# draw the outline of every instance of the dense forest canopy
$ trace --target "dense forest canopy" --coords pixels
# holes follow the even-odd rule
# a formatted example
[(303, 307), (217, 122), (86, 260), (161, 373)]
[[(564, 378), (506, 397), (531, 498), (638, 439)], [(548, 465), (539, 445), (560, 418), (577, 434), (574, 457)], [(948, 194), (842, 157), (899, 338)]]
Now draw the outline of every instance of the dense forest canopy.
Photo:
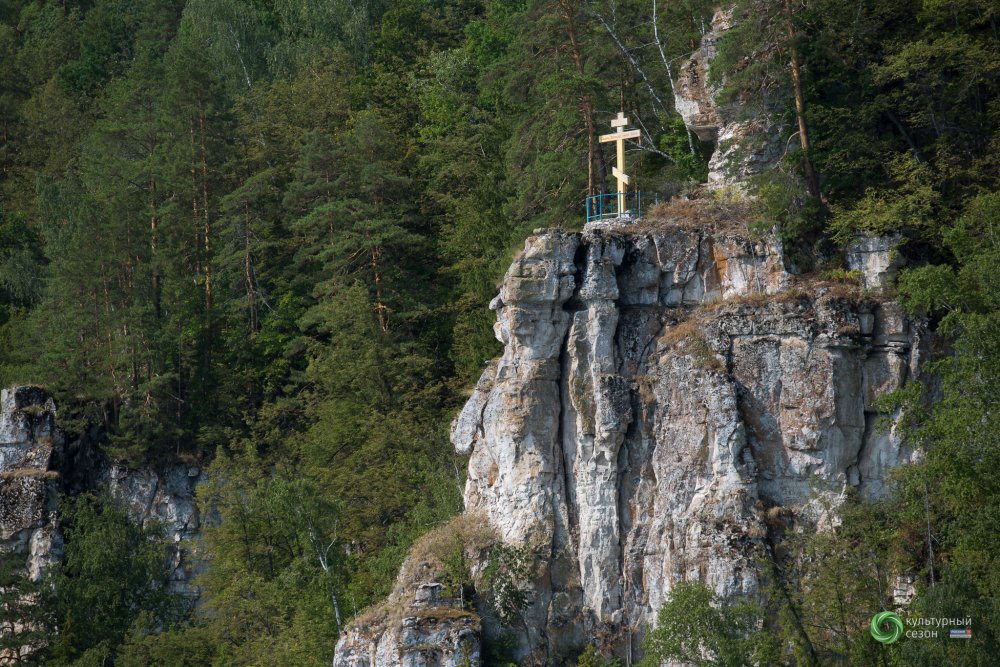
[[(340, 623), (386, 592), (409, 543), (459, 508), (463, 466), (447, 444), (448, 425), (467, 388), (498, 349), (487, 305), (515, 248), (535, 226), (581, 227), (585, 196), (608, 190), (611, 154), (593, 140), (623, 108), (644, 130), (630, 150), (638, 189), (664, 198), (690, 192), (705, 178), (711, 148), (688, 133), (673, 107), (674, 77), (711, 22), (716, 5), (708, 1), (596, 0), (0, 0), (0, 380), (49, 386), (68, 429), (99, 424), (111, 452), (134, 463), (211, 462), (214, 483), (206, 497), (224, 520), (204, 536), (210, 569), (203, 582), (207, 612), (190, 621), (164, 601), (141, 599), (127, 607), (68, 584), (51, 614), (63, 633), (47, 664), (269, 664), (328, 664)], [(899, 232), (917, 268), (900, 282), (911, 309), (941, 321), (958, 354), (940, 367), (944, 400), (911, 429), (932, 454), (900, 484), (907, 522), (938, 524), (936, 576), (958, 567), (985, 618), (1000, 619), (995, 518), (1000, 502), (992, 475), (1000, 449), (994, 430), (971, 425), (997, 409), (997, 251), (992, 230), (1000, 219), (1000, 11), (992, 0), (739, 0), (713, 76), (749, 111), (776, 114), (790, 128), (807, 121), (808, 151), (790, 151), (780, 168), (754, 182), (758, 230), (776, 229), (808, 270), (835, 267), (836, 247), (862, 233)], [(73, 510), (79, 536), (60, 577), (72, 582), (99, 550), (147, 540), (124, 529), (110, 499), (92, 499)], [(70, 621), (88, 604), (114, 615), (101, 633), (71, 632)], [(907, 533), (895, 541), (903, 557), (925, 563), (925, 542)], [(336, 539), (335, 558), (320, 558), (319, 533)], [(86, 539), (87, 526), (121, 536), (116, 542)], [(155, 580), (148, 559), (134, 565), (136, 580)], [(816, 191), (802, 187), (810, 169), (817, 175)]]

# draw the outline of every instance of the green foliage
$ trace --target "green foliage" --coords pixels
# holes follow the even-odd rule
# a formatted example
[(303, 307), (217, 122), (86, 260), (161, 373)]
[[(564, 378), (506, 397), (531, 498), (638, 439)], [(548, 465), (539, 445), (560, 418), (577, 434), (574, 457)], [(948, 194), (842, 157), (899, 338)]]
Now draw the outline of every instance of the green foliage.
[(933, 224), (941, 202), (940, 193), (935, 190), (934, 183), (938, 180), (930, 166), (916, 161), (910, 156), (905, 155), (894, 158), (886, 167), (891, 180), (886, 188), (868, 188), (863, 197), (849, 209), (834, 208), (834, 216), (829, 225), (835, 239), (843, 243), (848, 243), (858, 234), (876, 236), (905, 231), (926, 233)]
[(170, 592), (165, 542), (155, 527), (144, 527), (133, 523), (123, 505), (110, 497), (86, 494), (63, 500), (62, 513), (66, 543), (63, 561), (56, 568), (53, 575), (53, 595), (50, 603), (58, 633), (52, 644), (47, 665), (86, 665), (114, 656), (130, 629), (140, 624), (151, 630), (171, 622), (184, 612), (182, 601)]
[(751, 234), (762, 236), (776, 234), (785, 245), (789, 264), (807, 270), (815, 267), (819, 250), (817, 246), (821, 243), (822, 211), (817, 201), (806, 194), (799, 178), (792, 173), (780, 169), (762, 174), (754, 179), (756, 197), (751, 206), (754, 218), (749, 227)]
[[(220, 451), (209, 470), (210, 482), (198, 492), (204, 515), (214, 517), (202, 532), (209, 565), (196, 581), (202, 589), (204, 609), (193, 628), (184, 629), (179, 637), (192, 637), (195, 652), (208, 654), (210, 645), (216, 660), (243, 665), (328, 665), (344, 613), (340, 608), (347, 567), (339, 530), (340, 509), (323, 498), (310, 482), (290, 474), (267, 474), (262, 462), (251, 453), (232, 458)], [(169, 636), (133, 641), (132, 654), (175, 653), (196, 664), (181, 639)]]
[[(345, 619), (387, 591), (408, 548), (460, 508), (461, 468), (447, 441), (447, 426), (466, 389), (498, 351), (487, 303), (527, 231), (543, 225), (579, 227), (585, 195), (610, 189), (608, 146), (588, 147), (620, 108), (645, 128), (641, 144), (629, 144), (630, 174), (645, 193), (678, 193), (706, 178), (708, 149), (689, 135), (672, 106), (671, 86), (681, 60), (694, 48), (716, 5), (701, 0), (649, 3), (522, 0), (332, 2), (211, 0), (46, 2), (11, 0), (0, 10), (0, 379), (44, 383), (58, 396), (61, 424), (75, 430), (99, 425), (113, 454), (140, 463), (216, 459), (204, 509), (246, 532), (213, 525), (200, 547), (215, 566), (205, 575), (206, 611), (179, 625), (159, 600), (137, 594), (142, 577), (155, 581), (156, 539), (127, 525), (113, 502), (88, 500), (73, 511), (65, 570), (56, 578), (54, 664), (328, 664), (337, 623), (333, 599)], [(956, 358), (940, 367), (946, 399), (933, 412), (910, 403), (912, 437), (931, 444), (925, 471), (932, 498), (948, 490), (981, 509), (979, 524), (947, 500), (929, 506), (938, 547), (950, 559), (934, 576), (946, 584), (961, 571), (973, 587), (941, 586), (972, 606), (996, 596), (990, 538), (974, 537), (996, 515), (988, 482), (993, 444), (979, 421), (991, 408), (997, 269), (993, 228), (1000, 217), (997, 9), (985, 0), (873, 3), (815, 0), (794, 5), (791, 41), (782, 5), (746, 0), (710, 74), (745, 104), (792, 121), (787, 50), (800, 51), (814, 160), (823, 179), (824, 205), (802, 195), (797, 152), (758, 183), (754, 231), (780, 233), (792, 263), (805, 269), (828, 251), (825, 234), (847, 241), (859, 233), (901, 232), (932, 261), (899, 281), (911, 309), (930, 314), (955, 341)], [(505, 624), (519, 624), (530, 554), (497, 547), (480, 585)], [(830, 561), (832, 573), (866, 566), (839, 537), (788, 546)], [(789, 566), (784, 577), (807, 577), (856, 606), (869, 603), (846, 579)], [(822, 650), (867, 659), (853, 630), (811, 639)], [(776, 614), (787, 621), (794, 608), (834, 615), (821, 598), (785, 596)], [(923, 511), (923, 485), (900, 481), (911, 533)], [(454, 589), (469, 584), (461, 548), (444, 557)], [(105, 553), (125, 574), (99, 591), (83, 584), (111, 576), (92, 554)], [(898, 550), (920, 565), (930, 561), (912, 534)], [(139, 549), (135, 572), (115, 558), (126, 547)], [(703, 635), (727, 656), (735, 637)], [(337, 558), (317, 557), (320, 535)], [(786, 645), (805, 646), (798, 629)]]
[(48, 647), (51, 641), (54, 624), (50, 606), (44, 603), (43, 598), (46, 591), (43, 582), (32, 580), (25, 568), (24, 557), (16, 553), (4, 552), (0, 554), (0, 652), (13, 663), (28, 665), (44, 665)]
[(215, 648), (211, 635), (207, 628), (183, 626), (170, 628), (160, 631), (152, 627), (145, 618), (140, 616), (130, 632), (115, 661), (117, 667), (207, 667), (213, 664)]
[[(891, 592), (894, 573), (905, 571), (909, 563), (904, 553), (897, 552), (891, 504), (863, 501), (851, 495), (838, 507), (839, 525), (830, 529), (789, 531), (778, 541), (771, 598), (777, 606), (781, 637), (797, 653), (820, 664), (878, 664), (893, 650), (872, 641), (865, 622), (875, 611), (892, 608)], [(828, 513), (832, 509), (827, 502), (819, 501)]]
[[(803, 654), (822, 661), (843, 658), (854, 664), (988, 664), (996, 651), (998, 617), (995, 603), (998, 589), (996, 531), (991, 528), (998, 513), (998, 489), (992, 472), (1000, 463), (1000, 448), (995, 421), (1000, 378), (996, 282), (992, 279), (1000, 258), (991, 240), (997, 212), (996, 196), (989, 192), (969, 201), (962, 215), (941, 233), (943, 245), (955, 259), (953, 264), (926, 265), (904, 271), (898, 284), (904, 303), (911, 313), (932, 316), (938, 323), (937, 332), (946, 339), (953, 353), (925, 366), (921, 378), (879, 402), (878, 408), (888, 414), (903, 414), (895, 429), (907, 447), (923, 449), (921, 461), (897, 469), (889, 497), (880, 503), (861, 501), (847, 503), (840, 526), (834, 532), (806, 535), (781, 546), (791, 555), (779, 565), (791, 620), (810, 618), (810, 624), (789, 622), (790, 637), (806, 635)], [(904, 642), (877, 650), (855, 623), (876, 609), (891, 608), (888, 592), (893, 577), (905, 572), (917, 578), (917, 596), (906, 611), (906, 616), (973, 618), (973, 639), (960, 648), (945, 639)]]
[(984, 666), (990, 663), (999, 648), (996, 631), (1000, 617), (997, 612), (995, 599), (989, 591), (981, 588), (981, 579), (964, 570), (962, 564), (955, 567), (948, 567), (941, 572), (941, 579), (932, 587), (928, 587), (912, 604), (907, 613), (914, 616), (960, 618), (973, 618), (973, 635), (967, 646), (954, 646), (959, 642), (942, 639), (935, 641), (914, 641), (903, 644), (900, 651), (903, 664), (924, 667), (944, 664), (962, 667)]
[(577, 667), (620, 667), (622, 663), (618, 658), (606, 659), (597, 648), (594, 644), (589, 644), (582, 654), (577, 658)]
[(522, 613), (530, 601), (530, 591), (527, 587), (530, 573), (530, 553), (527, 547), (516, 547), (501, 542), (494, 545), (490, 551), (482, 579), (482, 586), (486, 592), (485, 598), (493, 614), (505, 627), (514, 627), (523, 623)]
[(645, 656), (640, 664), (654, 666), (670, 659), (700, 666), (724, 666), (739, 667), (746, 664), (775, 664), (780, 654), (772, 635), (763, 627), (764, 611), (757, 605), (748, 601), (733, 603), (720, 602), (708, 587), (699, 582), (680, 582), (671, 590), (669, 598), (660, 609), (657, 616), (657, 625), (648, 635), (644, 646)]

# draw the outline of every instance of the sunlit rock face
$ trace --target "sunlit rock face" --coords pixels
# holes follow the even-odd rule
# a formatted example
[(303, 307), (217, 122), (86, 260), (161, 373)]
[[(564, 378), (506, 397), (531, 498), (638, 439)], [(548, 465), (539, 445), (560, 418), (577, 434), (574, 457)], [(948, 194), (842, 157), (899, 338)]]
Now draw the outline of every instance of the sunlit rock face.
[[(702, 580), (724, 597), (758, 594), (756, 562), (768, 533), (763, 513), (776, 506), (792, 521), (820, 525), (834, 521), (836, 504), (852, 486), (865, 494), (880, 494), (888, 471), (911, 457), (891, 431), (879, 430), (875, 400), (918, 371), (921, 332), (894, 303), (879, 300), (852, 286), (793, 278), (784, 272), (778, 247), (733, 233), (714, 234), (680, 226), (637, 227), (576, 233), (538, 230), (512, 264), (491, 307), (497, 312), (496, 337), (505, 345), (502, 357), (489, 365), (452, 427), (452, 443), (469, 458), (465, 511), (481, 516), (509, 543), (531, 548), (535, 570), (517, 654), (521, 664), (554, 664), (596, 637), (619, 654), (639, 655), (643, 635), (677, 581)], [(378, 646), (396, 630), (375, 624), (354, 632), (341, 646)], [(338, 665), (399, 665), (371, 651), (353, 650), (351, 662), (341, 650)], [(497, 631), (484, 619), (486, 637)]]
[(823, 497), (834, 501), (850, 486), (878, 493), (888, 470), (910, 456), (891, 435), (877, 430), (874, 398), (897, 387), (915, 370), (914, 329), (893, 304), (864, 300), (835, 286), (814, 285), (810, 293), (789, 288), (776, 251), (733, 236), (718, 238), (681, 228), (612, 234), (548, 232), (531, 238), (507, 275), (497, 302), (497, 333), (506, 350), (496, 367), (489, 367), (474, 396), (456, 422), (455, 445), (471, 454), (465, 498), (468, 510), (482, 511), (506, 538), (534, 547), (539, 566), (524, 648), (525, 658), (541, 664), (595, 636), (641, 636), (676, 581), (699, 578), (724, 596), (754, 594), (758, 584), (752, 561), (766, 531), (760, 510), (779, 505), (805, 520), (822, 521)]
[(441, 597), (441, 584), (427, 583), (418, 586), (412, 598), (392, 617), (380, 617), (375, 630), (364, 622), (352, 625), (338, 643), (333, 667), (366, 667), (373, 665), (408, 667), (464, 667), (481, 664), (480, 637), (480, 623), (477, 614), (462, 611), (457, 601)]
[(61, 558), (62, 548), (59, 508), (60, 494), (102, 489), (121, 499), (135, 520), (144, 524), (154, 522), (164, 531), (171, 546), (169, 554), (173, 588), (179, 592), (196, 596), (191, 580), (197, 565), (186, 540), (194, 539), (200, 528), (200, 517), (195, 501), (195, 489), (205, 478), (199, 469), (183, 465), (132, 469), (105, 458), (86, 436), (70, 441), (57, 425), (56, 404), (41, 387), (19, 386), (0, 391), (0, 539), (4, 548), (25, 554), (27, 570), (33, 578), (39, 578), (47, 566)]
[(714, 142), (715, 149), (710, 159), (707, 184), (710, 189), (743, 185), (749, 178), (775, 166), (786, 150), (786, 138), (774, 120), (775, 115), (766, 107), (767, 101), (757, 96), (736, 94), (732, 99), (723, 99), (724, 82), (721, 77), (712, 73), (712, 64), (718, 52), (719, 41), (732, 24), (732, 13), (720, 10), (715, 13), (710, 29), (703, 35), (698, 49), (681, 66), (675, 88), (675, 108), (683, 119), (687, 128), (703, 141)]

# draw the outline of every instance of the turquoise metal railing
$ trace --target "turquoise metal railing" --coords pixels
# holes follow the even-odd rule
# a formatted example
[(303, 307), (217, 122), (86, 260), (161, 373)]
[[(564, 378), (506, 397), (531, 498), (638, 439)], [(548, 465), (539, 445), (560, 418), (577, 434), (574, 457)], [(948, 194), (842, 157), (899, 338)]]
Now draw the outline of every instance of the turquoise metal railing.
[(587, 222), (607, 219), (624, 218), (636, 219), (641, 217), (641, 209), (642, 197), (641, 192), (631, 192), (621, 193), (617, 192), (594, 195), (586, 197), (586, 218)]

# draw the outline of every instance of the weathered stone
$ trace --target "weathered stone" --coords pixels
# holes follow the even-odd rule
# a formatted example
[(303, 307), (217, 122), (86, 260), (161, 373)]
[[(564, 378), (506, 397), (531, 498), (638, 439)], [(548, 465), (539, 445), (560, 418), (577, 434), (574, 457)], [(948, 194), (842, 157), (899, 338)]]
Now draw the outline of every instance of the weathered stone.
[(55, 449), (62, 446), (62, 435), (55, 426), (55, 403), (39, 387), (21, 386), (0, 390), (0, 536), (5, 548), (25, 554), (28, 571), (33, 578), (40, 578), (45, 567), (59, 555), (58, 548), (61, 543), (58, 530), (55, 503), (58, 492), (58, 471), (51, 469)]
[[(756, 563), (767, 529), (761, 508), (780, 505), (792, 521), (821, 524), (849, 485), (869, 494), (880, 494), (888, 470), (912, 456), (891, 433), (877, 429), (877, 397), (898, 387), (917, 367), (918, 331), (895, 304), (833, 294), (829, 287), (813, 286), (809, 294), (792, 297), (785, 292), (791, 279), (781, 268), (780, 249), (733, 234), (717, 236), (689, 229), (671, 228), (652, 231), (589, 231), (576, 235), (554, 230), (528, 239), (494, 303), (505, 353), (489, 368), (452, 427), (455, 448), (470, 455), (465, 498), (467, 511), (482, 516), (509, 543), (529, 547), (535, 555), (531, 596), (518, 651), (521, 664), (547, 665), (597, 636), (618, 653), (638, 652), (642, 636), (677, 581), (699, 579), (726, 598), (759, 594)], [(392, 624), (374, 624), (363, 632), (353, 628), (338, 649), (337, 666), (385, 667), (401, 663), (405, 639)], [(497, 632), (486, 617), (484, 632)]]
[(168, 543), (168, 556), (171, 569), (171, 586), (177, 592), (192, 596), (196, 593), (191, 580), (201, 566), (192, 550), (195, 539), (200, 533), (201, 523), (195, 495), (197, 487), (207, 480), (198, 469), (182, 465), (175, 465), (160, 469), (150, 468), (132, 469), (117, 463), (108, 462), (95, 479), (96, 484), (105, 486), (111, 494), (121, 498), (134, 519), (144, 525), (155, 523), (164, 533)]
[(747, 117), (747, 105), (741, 100), (725, 103), (720, 100), (723, 82), (712, 85), (710, 72), (720, 38), (731, 28), (731, 11), (717, 10), (713, 18), (710, 30), (702, 36), (699, 47), (681, 67), (676, 83), (674, 103), (687, 128), (703, 141), (715, 142), (715, 149), (710, 159), (707, 183), (711, 190), (731, 186), (741, 187), (748, 178), (775, 166), (785, 152), (785, 141), (770, 112)]
[(386, 667), (465, 667), (469, 665), (479, 665), (481, 660), (478, 623), (471, 615), (457, 619), (441, 616), (428, 615), (406, 617), (395, 627), (377, 635), (374, 640), (362, 629), (351, 627), (338, 643), (333, 667), (366, 667), (370, 665), (382, 665)]
[(846, 252), (848, 269), (860, 272), (866, 288), (872, 289), (885, 288), (890, 286), (904, 263), (903, 257), (897, 250), (902, 240), (899, 235), (873, 237), (867, 236), (858, 239), (849, 245)]
[(191, 580), (198, 563), (189, 552), (189, 543), (199, 532), (200, 522), (194, 494), (197, 486), (204, 481), (204, 475), (196, 468), (180, 465), (131, 469), (107, 459), (90, 443), (72, 443), (89, 450), (86, 470), (73, 469), (74, 463), (67, 451), (70, 446), (57, 424), (55, 403), (41, 387), (22, 386), (4, 389), (0, 393), (0, 537), (5, 547), (25, 555), (27, 571), (34, 578), (40, 578), (47, 566), (61, 558), (62, 544), (58, 505), (59, 494), (68, 484), (69, 477), (82, 486), (73, 490), (105, 488), (123, 500), (133, 518), (144, 525), (154, 521), (165, 530), (170, 546), (171, 584), (176, 591), (195, 596)]

